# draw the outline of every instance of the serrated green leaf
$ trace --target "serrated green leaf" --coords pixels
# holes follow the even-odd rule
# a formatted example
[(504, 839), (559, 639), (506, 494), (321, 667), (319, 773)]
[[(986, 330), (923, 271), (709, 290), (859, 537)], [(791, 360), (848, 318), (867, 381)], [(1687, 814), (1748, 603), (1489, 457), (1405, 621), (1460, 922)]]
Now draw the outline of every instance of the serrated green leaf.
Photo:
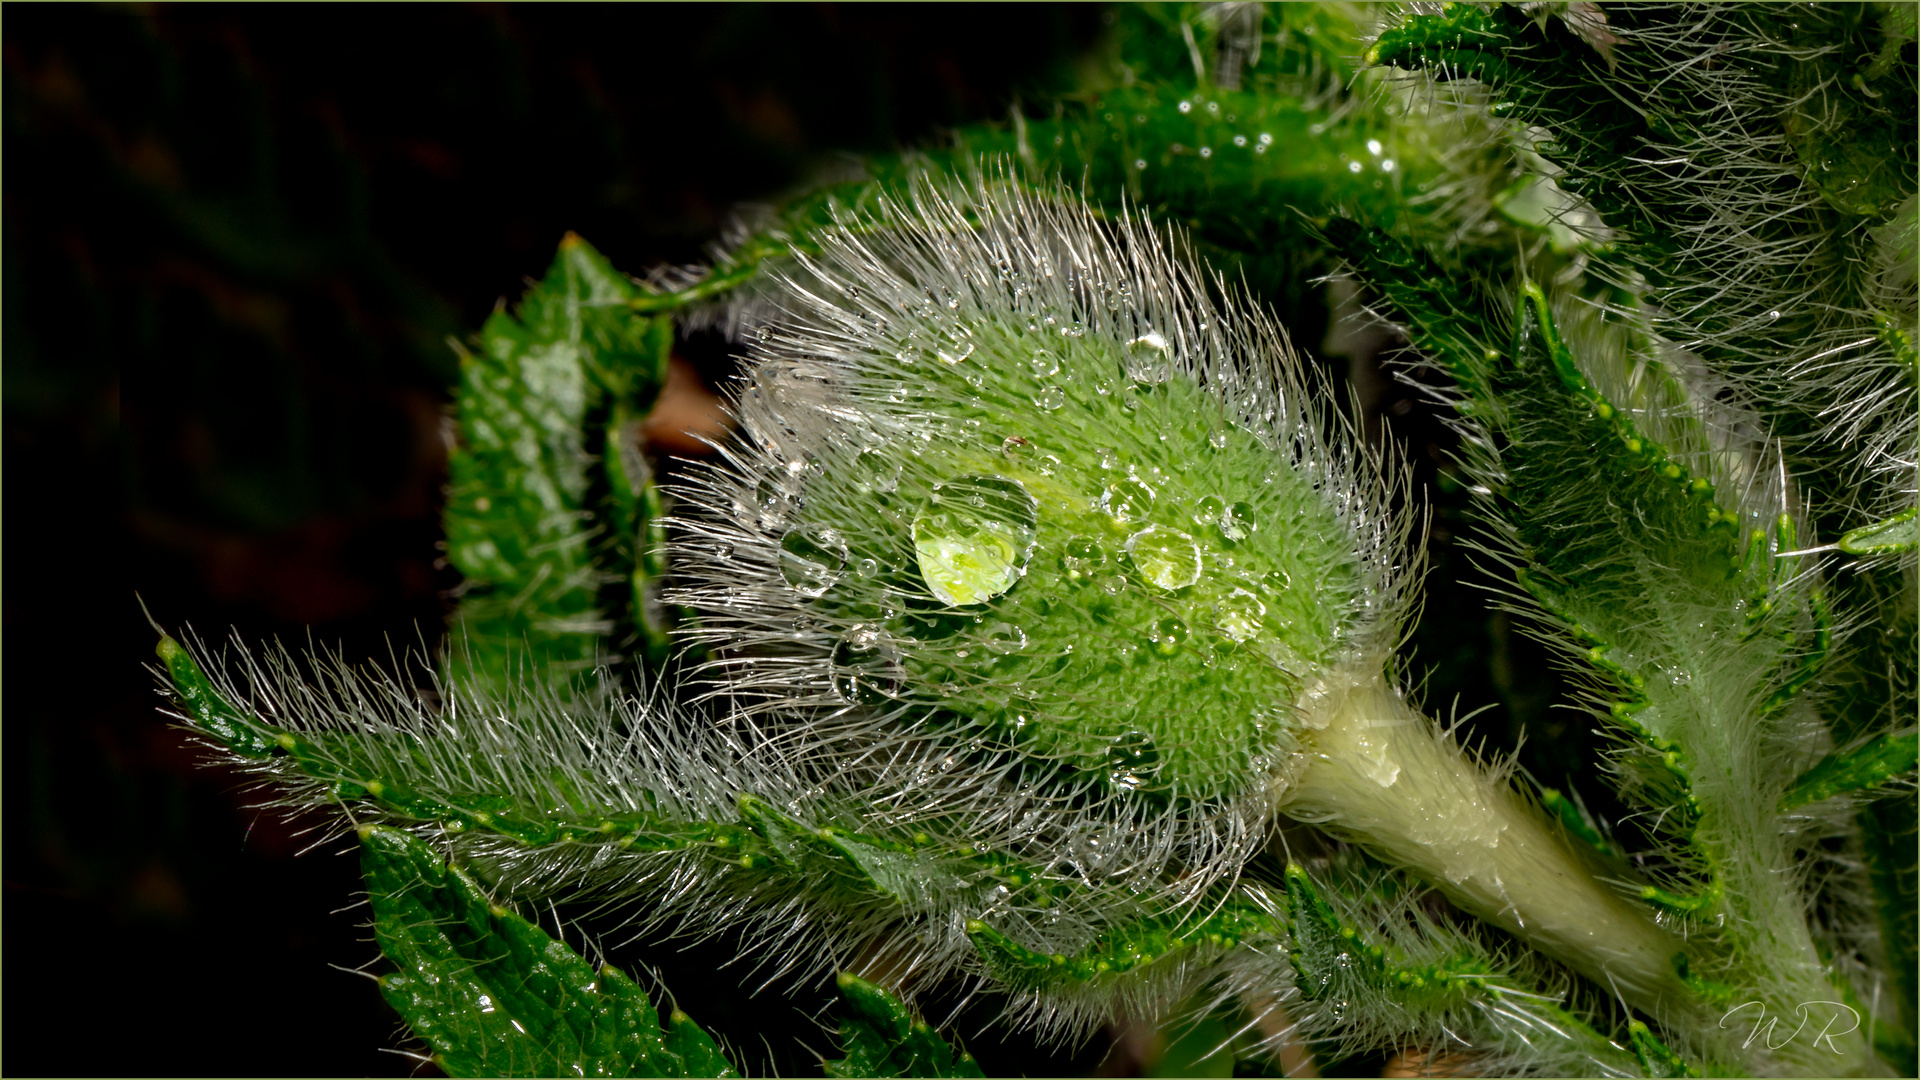
[(1920, 542), (1920, 508), (1911, 508), (1882, 521), (1849, 531), (1836, 544), (1842, 552), (1855, 555), (1888, 554), (1911, 550)]
[(544, 278), (527, 293), (513, 315), (497, 309), (482, 330), (476, 351), (461, 350), (461, 382), (457, 402), (460, 438), (450, 460), (450, 486), (444, 517), (449, 559), (465, 578), (448, 662), (455, 677), (508, 687), (528, 670), (544, 670), (557, 683), (627, 653), (626, 638), (635, 637), (650, 655), (665, 651), (664, 627), (645, 599), (658, 498), (635, 441), (637, 428), (663, 382), (673, 334), (670, 321), (636, 315), (629, 306), (641, 290), (578, 236), (569, 234)]
[(1796, 780), (1779, 801), (1782, 812), (1844, 793), (1865, 790), (1879, 785), (1891, 778), (1913, 770), (1920, 757), (1920, 736), (1912, 731), (1901, 735), (1884, 735), (1850, 752), (1830, 754)]
[(216, 740), (237, 755), (256, 758), (270, 756), (276, 748), (275, 733), (234, 707), (220, 695), (189, 652), (170, 636), (162, 635), (156, 647), (156, 654), (165, 667), (175, 698), (189, 723), (198, 731)]
[(1019, 944), (981, 920), (970, 921), (965, 928), (969, 938), (994, 972), (1014, 987), (1032, 988), (1061, 983), (1106, 982), (1188, 949), (1232, 949), (1250, 940), (1279, 940), (1285, 931), (1282, 923), (1259, 909), (1231, 898), (1212, 906), (1204, 918), (1184, 917), (1177, 913), (1145, 915), (1110, 926), (1087, 946), (1071, 954), (1047, 954)]
[(454, 1076), (738, 1076), (711, 1038), (676, 1010), (664, 1030), (646, 993), (616, 968), (604, 965), (597, 973), (588, 961), (526, 920), (490, 903), (470, 877), (445, 863), (426, 843), (401, 830), (370, 825), (360, 829), (362, 866), (372, 907), (374, 933), (384, 955), (400, 969), (380, 979), (383, 995), (431, 1048), (436, 1065)]
[(842, 998), (841, 1048), (844, 1058), (823, 1061), (824, 1073), (831, 1077), (980, 1077), (984, 1075), (975, 1059), (963, 1051), (957, 1054), (934, 1030), (915, 1018), (903, 1002), (888, 991), (845, 971), (836, 977)]
[(1667, 1078), (1700, 1076), (1699, 1072), (1689, 1065), (1656, 1037), (1645, 1024), (1638, 1020), (1629, 1022), (1629, 1035), (1635, 1055), (1645, 1076)]

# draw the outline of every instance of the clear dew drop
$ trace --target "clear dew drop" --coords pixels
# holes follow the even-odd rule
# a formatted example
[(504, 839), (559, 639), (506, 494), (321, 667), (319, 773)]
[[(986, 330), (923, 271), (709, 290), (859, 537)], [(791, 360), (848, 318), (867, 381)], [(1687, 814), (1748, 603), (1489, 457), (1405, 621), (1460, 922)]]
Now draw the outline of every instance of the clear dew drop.
[(1216, 430), (1211, 432), (1208, 438), (1209, 445), (1216, 451), (1224, 450), (1228, 444), (1228, 434), (1223, 430)]
[(1095, 450), (1096, 462), (1101, 469), (1110, 471), (1118, 468), (1121, 461), (1116, 450), (1106, 447), (1102, 447)]
[(1165, 338), (1156, 331), (1150, 331), (1128, 342), (1129, 374), (1137, 383), (1157, 384), (1167, 382), (1172, 376), (1172, 360), (1169, 346)]
[(1053, 411), (1063, 408), (1067, 401), (1065, 390), (1058, 386), (1047, 386), (1034, 396), (1033, 400), (1035, 405), (1039, 408), (1046, 411)]
[(1071, 580), (1080, 581), (1093, 578), (1104, 568), (1107, 557), (1104, 549), (1097, 540), (1081, 535), (1074, 535), (1062, 545), (1061, 564)]
[(1240, 542), (1252, 535), (1257, 528), (1251, 505), (1244, 501), (1234, 503), (1226, 507), (1217, 517), (1217, 522), (1220, 533), (1226, 539), (1233, 542)]
[(1191, 586), (1198, 580), (1202, 566), (1202, 554), (1193, 537), (1176, 529), (1155, 525), (1141, 530), (1128, 539), (1126, 549), (1135, 567), (1147, 581), (1159, 588), (1171, 591)]
[(1190, 629), (1184, 621), (1175, 616), (1168, 616), (1157, 621), (1148, 628), (1148, 640), (1154, 651), (1163, 656), (1172, 656), (1177, 654), (1191, 635)]
[(1049, 377), (1057, 373), (1059, 369), (1059, 360), (1053, 353), (1045, 349), (1034, 349), (1029, 361), (1031, 369), (1035, 375), (1042, 378)]
[(832, 685), (837, 695), (845, 701), (862, 704), (877, 705), (899, 697), (903, 685), (900, 668), (887, 647), (885, 632), (869, 625), (854, 625), (836, 645), (829, 658)]
[(1012, 623), (1003, 621), (992, 624), (985, 629), (982, 640), (988, 650), (999, 655), (1011, 655), (1024, 651), (1028, 642), (1027, 636), (1020, 627)]
[(1196, 526), (1202, 528), (1217, 525), (1226, 507), (1225, 501), (1217, 496), (1205, 496), (1197, 502), (1190, 516)]
[(933, 487), (928, 503), (916, 513), (910, 527), (922, 578), (934, 598), (952, 607), (980, 604), (1006, 592), (1023, 576), (1037, 536), (1038, 503), (1020, 482), (1009, 478), (986, 475), (963, 475)]
[(1234, 587), (1216, 606), (1216, 615), (1220, 629), (1236, 642), (1245, 642), (1257, 636), (1262, 628), (1261, 618), (1266, 614), (1266, 605), (1249, 590)]
[(856, 467), (862, 486), (867, 490), (874, 493), (886, 494), (894, 492), (898, 487), (901, 471), (899, 464), (880, 451), (872, 448), (861, 451), (857, 458)]
[(1260, 584), (1272, 595), (1286, 592), (1291, 586), (1290, 576), (1286, 571), (1277, 569), (1268, 572), (1261, 577)]
[(974, 349), (974, 344), (970, 341), (963, 341), (955, 344), (951, 347), (936, 349), (936, 354), (940, 360), (950, 365), (958, 364), (970, 357)]
[[(1115, 787), (1130, 791), (1138, 790), (1152, 783), (1160, 767), (1160, 756), (1152, 736), (1138, 731), (1129, 731), (1113, 739), (1108, 748), (1107, 761), (1109, 780)], [(1088, 838), (1088, 846), (1097, 846), (1097, 838)]]
[(806, 524), (788, 530), (781, 540), (780, 568), (790, 587), (804, 596), (817, 597), (824, 595), (840, 577), (845, 567), (848, 552), (845, 541), (836, 530), (817, 524)]
[(1135, 477), (1128, 477), (1109, 484), (1102, 496), (1101, 507), (1109, 515), (1122, 523), (1143, 518), (1151, 508), (1155, 498), (1155, 493), (1152, 487)]

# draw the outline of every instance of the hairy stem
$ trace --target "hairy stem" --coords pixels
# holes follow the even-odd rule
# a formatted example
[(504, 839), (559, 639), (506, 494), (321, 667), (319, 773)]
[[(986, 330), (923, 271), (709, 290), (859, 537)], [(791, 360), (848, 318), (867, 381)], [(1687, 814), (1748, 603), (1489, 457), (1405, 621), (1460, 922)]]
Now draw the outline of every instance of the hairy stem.
[(1325, 824), (1352, 836), (1391, 861), (1429, 880), (1460, 908), (1502, 927), (1647, 1011), (1662, 1015), (1692, 997), (1671, 963), (1684, 942), (1655, 923), (1641, 907), (1598, 882), (1591, 867), (1547, 820), (1499, 778), (1486, 772), (1376, 677), (1326, 683), (1305, 701), (1303, 720), (1310, 733), (1281, 809), (1294, 818)]

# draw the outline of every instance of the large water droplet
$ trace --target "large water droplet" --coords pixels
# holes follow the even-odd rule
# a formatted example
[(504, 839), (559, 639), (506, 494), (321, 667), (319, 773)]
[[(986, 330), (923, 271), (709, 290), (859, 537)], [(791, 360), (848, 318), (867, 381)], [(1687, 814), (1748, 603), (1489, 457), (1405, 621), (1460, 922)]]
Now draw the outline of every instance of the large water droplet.
[(1067, 401), (1065, 390), (1058, 386), (1046, 386), (1033, 399), (1035, 405), (1042, 410), (1053, 411), (1064, 407)]
[(1157, 587), (1171, 591), (1190, 586), (1198, 580), (1202, 566), (1201, 552), (1193, 537), (1176, 529), (1155, 525), (1141, 530), (1128, 539), (1126, 549), (1134, 564), (1144, 578)]
[(781, 539), (780, 568), (787, 582), (795, 591), (809, 597), (821, 597), (841, 576), (848, 554), (845, 541), (836, 530), (817, 524), (807, 524), (790, 529)]
[(1148, 638), (1155, 651), (1163, 656), (1171, 656), (1177, 653), (1190, 636), (1190, 629), (1184, 621), (1176, 617), (1169, 616), (1159, 620), (1148, 628)]
[(980, 604), (1007, 591), (1023, 575), (1037, 536), (1038, 503), (1022, 484), (1009, 478), (985, 475), (964, 475), (934, 486), (929, 501), (914, 517), (911, 530), (922, 578), (935, 598), (953, 607)]
[(1226, 507), (1225, 501), (1217, 496), (1204, 496), (1197, 502), (1190, 516), (1194, 524), (1202, 529), (1217, 525)]
[(1244, 642), (1256, 637), (1263, 626), (1261, 620), (1266, 612), (1266, 606), (1259, 598), (1246, 589), (1234, 588), (1216, 606), (1216, 613), (1220, 629), (1235, 641)]
[(1128, 477), (1108, 485), (1102, 499), (1102, 507), (1109, 515), (1122, 522), (1140, 519), (1148, 512), (1155, 498), (1155, 493), (1152, 487), (1135, 477)]
[[(1160, 766), (1160, 756), (1151, 735), (1138, 731), (1129, 731), (1114, 739), (1108, 748), (1107, 759), (1109, 778), (1115, 787), (1130, 791), (1137, 790), (1151, 784)], [(1089, 839), (1088, 844), (1093, 845), (1097, 840)]]
[(1032, 353), (1030, 360), (1031, 369), (1035, 375), (1042, 378), (1049, 377), (1057, 373), (1059, 369), (1058, 357), (1046, 349), (1035, 349)]

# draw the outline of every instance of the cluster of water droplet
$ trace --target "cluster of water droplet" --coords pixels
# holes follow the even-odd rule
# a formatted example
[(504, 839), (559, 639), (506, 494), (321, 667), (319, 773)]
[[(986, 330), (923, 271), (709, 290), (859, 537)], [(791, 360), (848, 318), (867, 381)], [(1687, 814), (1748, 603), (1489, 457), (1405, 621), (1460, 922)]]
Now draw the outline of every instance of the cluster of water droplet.
[(1278, 385), (1231, 358), (1234, 311), (1168, 309), (1176, 268), (1128, 264), (1119, 252), (1007, 243), (992, 257), (938, 229), (924, 229), (863, 281), (846, 270), (870, 254), (849, 239), (837, 266), (813, 268), (834, 305), (813, 346), (833, 359), (816, 362), (774, 345), (781, 362), (760, 367), (741, 412), (762, 447), (758, 485), (731, 508), (735, 521), (775, 550), (781, 588), (740, 587), (693, 598), (760, 612), (759, 642), (784, 637), (825, 664), (792, 666), (789, 699), (898, 717), (916, 728), (945, 724), (961, 743), (1006, 749), (1122, 795), (1212, 799), (1260, 787), (1266, 770), (1292, 746), (1290, 711), (1304, 681), (1338, 659), (1364, 613), (1369, 574), (1326, 475), (1296, 460), (1307, 421)]

